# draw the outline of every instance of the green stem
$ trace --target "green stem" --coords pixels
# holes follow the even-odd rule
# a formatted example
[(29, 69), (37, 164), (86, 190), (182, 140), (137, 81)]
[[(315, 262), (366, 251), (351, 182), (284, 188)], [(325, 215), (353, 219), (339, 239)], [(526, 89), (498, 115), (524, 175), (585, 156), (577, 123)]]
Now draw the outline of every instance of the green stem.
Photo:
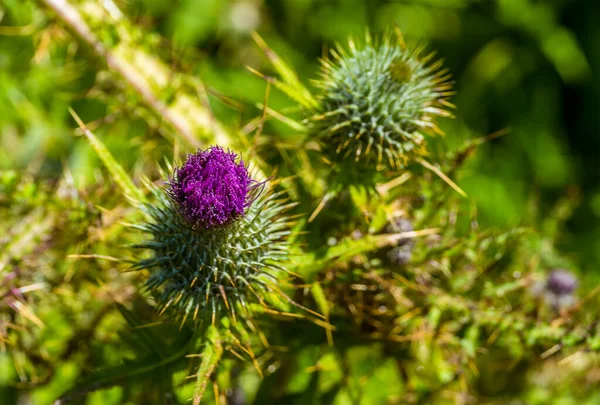
[(207, 330), (206, 335), (207, 341), (206, 346), (202, 354), (202, 361), (197, 375), (197, 379), (194, 390), (193, 401), (193, 405), (199, 405), (209, 380), (220, 360), (223, 353), (223, 349), (221, 336), (217, 328), (212, 324)]

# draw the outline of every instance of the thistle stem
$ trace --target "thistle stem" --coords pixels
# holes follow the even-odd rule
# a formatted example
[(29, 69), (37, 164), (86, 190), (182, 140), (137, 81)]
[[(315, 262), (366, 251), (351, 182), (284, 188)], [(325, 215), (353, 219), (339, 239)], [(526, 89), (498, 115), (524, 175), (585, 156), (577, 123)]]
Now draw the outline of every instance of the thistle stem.
[[(100, 2), (90, 1), (75, 6), (67, 0), (38, 0), (53, 11), (60, 21), (78, 40), (91, 48), (97, 56), (104, 60), (110, 70), (120, 76), (123, 81), (141, 97), (146, 105), (169, 124), (190, 145), (197, 148), (202, 144), (198, 137), (200, 133), (206, 143), (214, 141), (226, 147), (230, 142), (226, 132), (208, 109), (199, 102), (197, 94), (188, 94), (182, 89), (177, 89), (177, 97), (170, 103), (161, 98), (160, 94), (168, 94), (169, 87), (173, 82), (168, 67), (156, 57), (143, 50), (132, 41), (132, 33), (135, 29), (127, 20), (106, 9)], [(119, 28), (111, 31), (120, 35), (116, 45), (111, 46), (102, 42), (99, 36), (91, 27), (100, 26), (107, 30), (115, 26), (117, 21)], [(188, 77), (184, 82), (197, 83), (201, 89), (201, 84), (194, 77)], [(85, 18), (93, 20), (91, 25)], [(87, 13), (82, 12), (84, 6)]]
[(212, 325), (207, 328), (206, 335), (207, 341), (206, 346), (202, 354), (202, 362), (197, 374), (197, 380), (194, 388), (193, 401), (193, 405), (199, 405), (209, 380), (220, 360), (223, 353), (223, 349), (221, 336), (216, 326)]

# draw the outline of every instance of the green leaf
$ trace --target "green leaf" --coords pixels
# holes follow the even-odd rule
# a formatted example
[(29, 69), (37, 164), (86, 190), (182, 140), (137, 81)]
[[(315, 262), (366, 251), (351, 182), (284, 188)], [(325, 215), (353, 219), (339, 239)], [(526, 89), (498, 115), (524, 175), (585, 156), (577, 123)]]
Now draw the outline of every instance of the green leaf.
[[(345, 238), (338, 244), (334, 246), (326, 248), (326, 253), (322, 249), (311, 255), (306, 255), (302, 257), (302, 263), (298, 265), (297, 272), (300, 274), (309, 282), (313, 280), (317, 273), (326, 267), (336, 262), (348, 260), (354, 256), (370, 252), (383, 247), (393, 245), (397, 240), (408, 236), (400, 234), (383, 234), (381, 235), (367, 235), (361, 239), (355, 240), (350, 237)], [(426, 234), (425, 231), (433, 233), (438, 229), (423, 230), (421, 234)]]
[(121, 304), (117, 303), (117, 307), (120, 312), (132, 329), (132, 332), (135, 336), (137, 341), (145, 346), (153, 352), (160, 358), (163, 358), (163, 353), (165, 353), (165, 349), (161, 343), (151, 331), (150, 328), (146, 327), (136, 316), (136, 315)]
[(108, 170), (114, 180), (120, 187), (126, 196), (136, 202), (142, 203), (146, 201), (145, 197), (141, 191), (141, 190), (136, 187), (129, 176), (122, 167), (117, 162), (111, 153), (105, 146), (86, 126), (72, 108), (69, 108), (69, 111), (84, 133), (95, 152)]
[[(263, 51), (281, 78), (282, 82), (277, 81), (273, 79), (272, 83), (289, 96), (304, 106), (311, 109), (318, 107), (319, 103), (312, 95), (305, 86), (301, 83), (293, 69), (286, 64), (266, 43), (255, 31), (252, 35), (255, 41)], [(249, 69), (255, 73), (259, 73), (251, 69)], [(261, 77), (265, 75), (257, 74)]]
[(283, 114), (276, 111), (269, 107), (265, 107), (265, 105), (261, 103), (256, 103), (256, 107), (261, 110), (265, 109), (265, 113), (274, 118), (293, 129), (299, 132), (307, 132), (308, 128), (301, 123), (288, 117)]
[(328, 319), (330, 311), (329, 305), (324, 292), (320, 284), (314, 283), (311, 288), (311, 292), (319, 309), (323, 315)]
[(55, 403), (55, 405), (65, 404), (90, 392), (103, 388), (112, 386), (118, 384), (124, 384), (125, 381), (137, 378), (157, 371), (178, 361), (183, 359), (189, 349), (186, 344), (182, 350), (166, 358), (159, 360), (154, 356), (150, 356), (146, 357), (141, 360), (98, 371), (77, 381), (74, 387), (62, 395)]

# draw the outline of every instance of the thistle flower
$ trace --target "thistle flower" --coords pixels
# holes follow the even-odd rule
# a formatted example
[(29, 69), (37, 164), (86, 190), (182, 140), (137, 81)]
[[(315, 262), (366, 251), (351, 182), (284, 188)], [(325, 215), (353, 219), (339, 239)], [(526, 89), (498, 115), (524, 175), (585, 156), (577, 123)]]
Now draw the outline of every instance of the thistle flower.
[(548, 275), (545, 281), (540, 281), (534, 284), (532, 290), (533, 294), (542, 298), (545, 303), (550, 306), (556, 311), (560, 310), (574, 304), (576, 299), (574, 294), (578, 285), (578, 281), (575, 275), (568, 271), (563, 269), (553, 269)]
[(168, 193), (177, 204), (182, 216), (193, 226), (210, 228), (227, 224), (239, 217), (244, 215), (245, 210), (255, 198), (255, 193), (259, 188), (260, 184), (250, 178), (243, 161), (236, 163), (236, 153), (228, 152), (219, 147), (214, 147), (189, 156), (185, 164), (180, 168), (176, 169), (172, 180), (169, 184)]
[(163, 311), (170, 306), (177, 307), (176, 315), (185, 319), (192, 313), (194, 319), (211, 311), (213, 319), (226, 311), (232, 316), (241, 311), (247, 314), (249, 301), (262, 301), (265, 294), (277, 291), (277, 277), (288, 254), (286, 236), (290, 234), (288, 220), (283, 214), (289, 206), (282, 203), (280, 194), (274, 193), (265, 184), (252, 179), (242, 160), (238, 162), (236, 154), (215, 147), (189, 155), (185, 164), (175, 170), (166, 190), (153, 190), (159, 204), (144, 207), (152, 219), (140, 228), (152, 237), (137, 247), (151, 250), (152, 256), (137, 263), (136, 268), (147, 269), (151, 275), (145, 286), (157, 297), (157, 306)]
[(546, 282), (546, 289), (550, 292), (555, 295), (570, 295), (574, 292), (578, 285), (578, 280), (573, 274), (566, 270), (562, 269), (554, 269), (549, 275)]
[[(403, 233), (415, 231), (414, 230), (413, 226), (410, 220), (405, 218), (401, 217), (395, 219), (387, 225), (385, 229), (387, 233)], [(410, 238), (403, 238), (398, 240), (397, 244), (399, 245), (411, 242), (413, 240)]]
[(350, 159), (380, 170), (386, 166), (393, 169), (400, 168), (409, 161), (426, 153), (424, 133), (441, 132), (435, 122), (436, 117), (451, 115), (443, 108), (451, 105), (446, 100), (450, 94), (451, 84), (446, 70), (440, 70), (442, 62), (429, 63), (434, 55), (421, 56), (424, 47), (406, 45), (398, 32), (398, 41), (386, 36), (381, 44), (372, 43), (368, 35), (363, 46), (350, 41), (348, 52), (340, 47), (332, 53), (335, 60), (322, 62), (321, 79), (316, 83), (320, 90), (320, 109), (312, 119), (317, 135), (323, 146), (323, 151), (329, 160), (337, 162)]

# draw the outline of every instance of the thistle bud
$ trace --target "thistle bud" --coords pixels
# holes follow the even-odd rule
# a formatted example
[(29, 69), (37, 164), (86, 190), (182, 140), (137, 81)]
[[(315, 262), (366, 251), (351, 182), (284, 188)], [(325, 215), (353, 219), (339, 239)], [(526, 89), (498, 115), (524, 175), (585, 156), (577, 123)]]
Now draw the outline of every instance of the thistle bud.
[(145, 209), (152, 219), (141, 227), (152, 239), (137, 246), (151, 251), (151, 257), (138, 262), (136, 267), (151, 272), (146, 287), (156, 296), (158, 308), (163, 310), (170, 306), (176, 307), (176, 314), (185, 320), (191, 313), (194, 319), (208, 312), (214, 317), (225, 311), (234, 316), (237, 311), (247, 312), (247, 303), (253, 300), (262, 300), (261, 295), (271, 291), (288, 253), (286, 237), (290, 233), (286, 217), (282, 213), (288, 208), (267, 186), (252, 179), (245, 164), (232, 152), (215, 147), (189, 155), (185, 164), (175, 170), (166, 190), (154, 190), (159, 203)]
[[(412, 252), (414, 248), (414, 238), (402, 238), (397, 241), (396, 246), (387, 252), (387, 256), (393, 264), (402, 265), (409, 263), (412, 258)], [(398, 218), (386, 226), (386, 232), (391, 233), (402, 233), (414, 231), (412, 224), (408, 219), (402, 218)]]
[(412, 254), (413, 246), (409, 244), (393, 248), (387, 252), (387, 256), (393, 264), (401, 265), (405, 265), (410, 262), (412, 258)]
[(540, 280), (532, 286), (532, 292), (536, 297), (541, 297), (544, 302), (556, 311), (563, 309), (572, 305), (576, 302), (575, 291), (578, 285), (578, 281), (574, 274), (564, 269), (553, 269), (548, 275), (545, 280)]
[(578, 281), (576, 277), (571, 273), (566, 270), (560, 269), (556, 269), (551, 272), (548, 277), (546, 283), (546, 289), (553, 294), (558, 295), (570, 295), (574, 292), (578, 285)]
[(423, 47), (407, 46), (399, 33), (397, 42), (386, 36), (381, 44), (373, 44), (368, 36), (363, 46), (350, 41), (349, 52), (341, 48), (332, 52), (334, 61), (325, 60), (322, 64), (321, 79), (316, 83), (320, 89), (320, 109), (312, 119), (317, 135), (322, 143), (324, 152), (329, 160), (338, 162), (348, 159), (364, 163), (368, 167), (375, 167), (379, 170), (386, 166), (393, 169), (399, 168), (414, 158), (426, 154), (424, 133), (441, 132), (435, 122), (436, 117), (450, 115), (443, 107), (451, 105), (446, 102), (451, 87), (446, 71), (439, 71), (442, 62), (429, 63), (434, 55), (421, 56)]

